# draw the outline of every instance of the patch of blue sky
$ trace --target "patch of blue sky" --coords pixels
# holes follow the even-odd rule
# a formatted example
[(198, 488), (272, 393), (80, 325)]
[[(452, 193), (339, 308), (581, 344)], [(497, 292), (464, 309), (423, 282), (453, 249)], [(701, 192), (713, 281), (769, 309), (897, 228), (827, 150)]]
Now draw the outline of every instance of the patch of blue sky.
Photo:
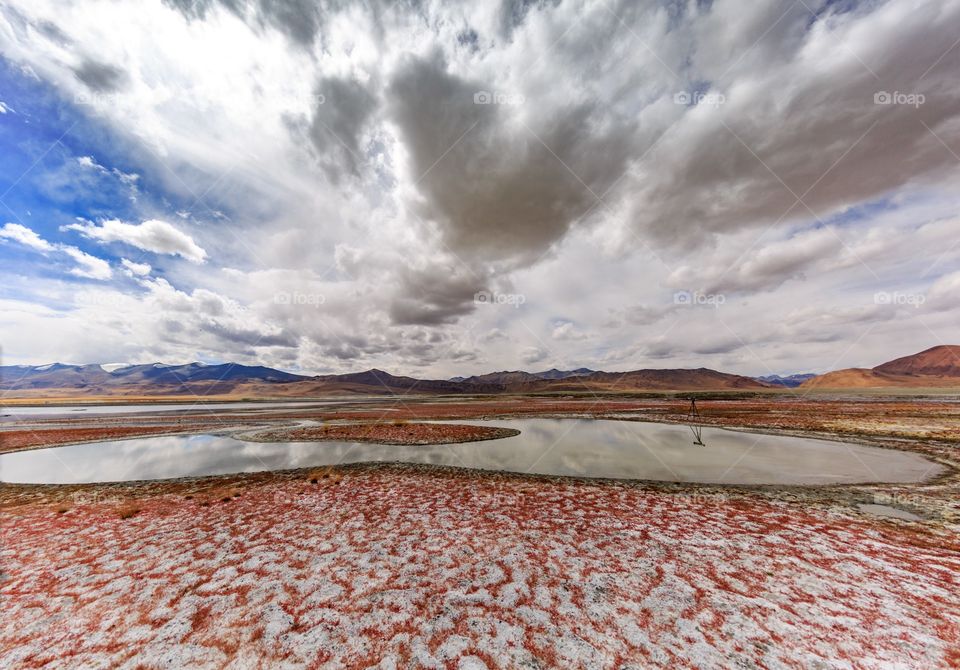
[[(72, 99), (66, 99), (51, 86), (14, 63), (0, 58), (0, 98), (5, 110), (0, 116), (0, 226), (8, 222), (25, 226), (53, 245), (68, 244), (116, 265), (122, 256), (142, 262), (152, 255), (120, 244), (100, 245), (73, 231), (62, 231), (61, 227), (74, 223), (80, 218), (96, 221), (113, 218), (137, 223), (145, 218), (168, 218), (188, 204), (176, 195), (151, 186), (151, 180), (142, 176), (145, 166), (131, 142), (113, 132), (94, 115), (93, 108)], [(9, 239), (0, 242), (3, 272), (41, 276), (58, 276), (73, 281), (92, 281), (69, 274), (76, 264), (56, 252), (44, 254)]]
[[(0, 59), (0, 98), (12, 111), (0, 116), (0, 153), (5, 157), (0, 164), (0, 191), (3, 203), (0, 218), (26, 225), (45, 238), (56, 242), (59, 227), (81, 216), (86, 218), (134, 216), (137, 207), (129, 198), (129, 186), (121, 181), (112, 169), (128, 174), (136, 172), (122, 153), (123, 144), (100, 124), (86, 115), (85, 110), (58, 95), (50, 86), (21, 71), (15, 64)], [(104, 169), (82, 165), (79, 158), (90, 156)]]

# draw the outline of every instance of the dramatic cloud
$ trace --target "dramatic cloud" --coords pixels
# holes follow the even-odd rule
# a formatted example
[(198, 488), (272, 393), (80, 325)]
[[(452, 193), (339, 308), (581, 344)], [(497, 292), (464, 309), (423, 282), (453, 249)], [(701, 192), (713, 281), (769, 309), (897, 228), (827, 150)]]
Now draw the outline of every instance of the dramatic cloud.
[(194, 263), (203, 263), (207, 256), (206, 252), (196, 244), (192, 238), (168, 223), (158, 220), (148, 220), (138, 224), (130, 224), (114, 219), (101, 221), (99, 225), (86, 221), (65, 226), (65, 230), (76, 230), (84, 236), (104, 243), (119, 242), (144, 250), (161, 254), (178, 255)]
[(360, 145), (362, 133), (376, 106), (376, 98), (362, 85), (356, 81), (333, 78), (324, 78), (317, 84), (316, 107), (308, 132), (310, 140), (318, 151), (323, 167), (335, 181), (344, 167), (352, 174), (357, 175), (361, 164), (365, 161), (365, 149)]
[(480, 280), (476, 274), (463, 270), (456, 262), (445, 265), (435, 264), (423, 269), (409, 269), (401, 274), (397, 293), (390, 311), (390, 315), (394, 323), (434, 325), (456, 322), (457, 318), (472, 312), (475, 307), (474, 301), (480, 287)]
[(391, 115), (399, 127), (410, 157), (414, 186), (425, 199), (423, 216), (437, 221), (448, 243), (461, 255), (489, 260), (533, 259), (564, 235), (575, 220), (587, 214), (617, 177), (622, 174), (633, 145), (634, 120), (620, 118), (594, 103), (572, 103), (539, 120), (523, 109), (520, 94), (501, 94), (480, 80), (467, 81), (449, 73), (441, 57), (410, 59), (399, 67), (388, 89)]
[[(5, 203), (11, 221), (0, 230), (10, 260), (2, 274), (17, 320), (0, 332), (7, 356), (38, 362), (77, 356), (79, 360), (220, 358), (324, 372), (380, 367), (396, 372), (445, 376), (550, 363), (622, 370), (646, 365), (712, 367), (759, 375), (874, 363), (942, 342), (960, 342), (960, 305), (953, 298), (960, 258), (957, 236), (960, 201), (960, 0), (851, 2), (771, 0), (680, 3), (630, 0), (496, 3), (284, 0), (167, 0), (134, 6), (105, 0), (8, 0), (0, 10), (0, 55), (14, 84), (2, 94)], [(69, 333), (61, 338), (21, 338), (26, 328)], [(77, 233), (99, 245), (100, 259), (76, 247)], [(79, 304), (69, 291), (74, 284), (97, 295)], [(128, 248), (188, 260), (141, 258)]]
[[(905, 2), (889, 2), (878, 7), (866, 7), (820, 20), (803, 33), (799, 31), (811, 18), (801, 2), (788, 9), (783, 23), (796, 27), (773, 60), (760, 67), (748, 68), (739, 55), (724, 68), (711, 67), (698, 54), (717, 48), (714, 41), (724, 33), (706, 34), (695, 50), (694, 61), (704, 63), (703, 79), (713, 80), (709, 90), (697, 96), (698, 105), (680, 108), (683, 115), (667, 130), (662, 143), (635, 166), (622, 188), (636, 189), (626, 215), (633, 225), (660, 240), (688, 247), (705, 242), (705, 235), (756, 225), (772, 226), (783, 220), (824, 218), (836, 209), (874, 197), (941, 169), (957, 169), (957, 159), (945, 145), (958, 138), (957, 112), (960, 107), (960, 58), (954, 49), (956, 36), (943, 28), (960, 25), (960, 6), (957, 2), (929, 3), (919, 8)], [(778, 36), (767, 34), (757, 48), (762, 49)]]

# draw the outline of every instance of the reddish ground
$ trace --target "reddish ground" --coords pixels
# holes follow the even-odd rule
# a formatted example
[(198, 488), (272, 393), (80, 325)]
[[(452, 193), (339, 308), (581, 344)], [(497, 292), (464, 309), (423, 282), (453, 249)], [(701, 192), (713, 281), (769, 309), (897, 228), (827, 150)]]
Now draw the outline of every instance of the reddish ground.
[[(585, 482), (378, 465), (137, 485), (0, 486), (0, 550), (2, 554), (0, 667), (65, 667), (598, 668), (634, 669), (654, 667), (960, 668), (960, 481), (956, 457), (960, 433), (960, 405), (949, 401), (719, 398), (698, 401), (704, 423), (852, 438), (921, 452), (951, 466), (951, 475), (927, 484), (795, 489), (757, 489)], [(335, 409), (111, 418), (43, 419), (0, 427), (2, 449), (158, 433), (203, 431), (241, 425), (271, 431), (295, 418), (380, 422), (374, 430), (383, 438), (405, 428), (395, 420), (522, 415), (615, 416), (680, 422), (686, 418), (687, 400), (578, 398), (439, 402), (400, 401)], [(857, 513), (856, 503), (877, 502), (914, 509), (924, 522), (890, 521)], [(334, 431), (359, 429), (331, 423)]]
[(131, 501), (103, 500), (66, 505), (27, 505), (8, 508), (2, 530), (4, 569), (0, 667), (171, 667), (508, 668), (786, 667), (945, 668), (960, 664), (960, 545), (953, 536), (893, 523), (875, 524), (754, 495), (673, 492), (663, 488), (443, 473), (414, 467), (347, 468), (343, 476), (311, 483), (302, 476), (262, 476), (234, 481), (235, 498), (149, 487)]
[(337, 441), (372, 442), (384, 444), (415, 445), (444, 444), (495, 439), (516, 435), (518, 431), (503, 428), (465, 425), (398, 422), (376, 422), (372, 423), (333, 424), (319, 426), (304, 426), (266, 430), (247, 435), (242, 438), (257, 441)]

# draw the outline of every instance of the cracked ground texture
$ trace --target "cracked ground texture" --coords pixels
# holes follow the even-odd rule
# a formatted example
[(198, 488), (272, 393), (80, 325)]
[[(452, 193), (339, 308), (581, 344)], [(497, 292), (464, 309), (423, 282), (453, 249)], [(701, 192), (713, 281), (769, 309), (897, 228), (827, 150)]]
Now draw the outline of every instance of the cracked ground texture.
[(58, 506), (41, 499), (6, 507), (2, 526), (3, 573), (0, 666), (7, 668), (67, 667), (354, 668), (944, 668), (960, 666), (960, 544), (948, 529), (865, 517), (748, 492), (700, 490), (472, 473), (408, 466), (352, 466), (332, 477), (272, 476), (235, 480), (230, 490), (192, 496), (188, 488), (146, 487), (133, 501), (94, 496)]

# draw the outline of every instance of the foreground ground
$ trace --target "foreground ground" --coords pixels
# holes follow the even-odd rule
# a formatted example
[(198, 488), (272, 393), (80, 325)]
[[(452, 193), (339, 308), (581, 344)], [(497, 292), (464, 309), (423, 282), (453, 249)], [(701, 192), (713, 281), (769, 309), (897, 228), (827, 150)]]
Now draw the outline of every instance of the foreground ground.
[[(923, 485), (758, 489), (562, 480), (405, 466), (369, 465), (320, 470), (148, 484), (57, 487), (5, 486), (1, 489), (4, 615), (0, 632), (0, 667), (215, 667), (634, 668), (661, 667), (946, 668), (960, 666), (960, 535), (957, 528), (957, 472)], [(955, 466), (957, 405), (947, 402), (774, 404), (729, 400), (702, 404), (707, 422), (844, 435), (914, 450)], [(579, 401), (519, 401), (509, 404), (394, 405), (390, 417), (589, 413)], [(239, 420), (202, 417), (126, 419), (120, 429), (202, 430)], [(681, 402), (625, 401), (590, 408), (599, 415), (629, 411), (654, 419), (682, 418)], [(22, 448), (41, 444), (56, 433), (93, 426), (53, 422), (7, 427)], [(886, 502), (911, 509), (925, 520), (911, 523), (860, 514), (862, 502)], [(337, 419), (379, 418), (340, 410)], [(264, 425), (284, 419), (256, 417)]]

